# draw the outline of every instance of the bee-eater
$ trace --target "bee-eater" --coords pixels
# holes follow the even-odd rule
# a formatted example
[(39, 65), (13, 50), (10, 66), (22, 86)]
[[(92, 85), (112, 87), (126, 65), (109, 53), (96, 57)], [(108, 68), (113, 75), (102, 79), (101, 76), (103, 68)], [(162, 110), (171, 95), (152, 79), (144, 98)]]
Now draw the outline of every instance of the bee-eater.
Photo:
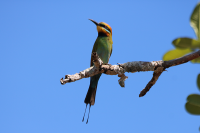
[[(97, 22), (91, 19), (88, 20), (90, 20), (97, 26), (98, 36), (94, 44), (92, 52), (97, 52), (98, 56), (100, 57), (104, 64), (108, 63), (110, 57), (112, 52), (112, 43), (113, 45), (112, 36), (112, 29), (109, 25), (104, 22), (97, 23)], [(102, 74), (98, 74), (96, 75), (91, 77), (90, 80), (90, 85), (86, 96), (84, 101), (86, 104), (86, 108), (88, 104), (89, 104), (91, 108), (91, 105), (94, 105), (95, 101), (95, 99), (97, 87), (98, 82), (101, 75)], [(93, 66), (93, 61), (91, 57), (91, 61), (90, 66)], [(89, 119), (89, 115), (88, 113), (88, 117)], [(89, 109), (90, 112), (90, 107)], [(86, 124), (88, 121), (87, 119), (87, 121)], [(84, 118), (83, 119), (84, 121)]]

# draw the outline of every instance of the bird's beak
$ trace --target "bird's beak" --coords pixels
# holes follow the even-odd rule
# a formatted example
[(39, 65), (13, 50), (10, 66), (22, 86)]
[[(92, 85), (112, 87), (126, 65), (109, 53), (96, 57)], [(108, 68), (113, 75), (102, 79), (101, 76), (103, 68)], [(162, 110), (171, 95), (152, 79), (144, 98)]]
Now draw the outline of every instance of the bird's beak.
[(92, 21), (97, 27), (98, 25), (99, 24), (95, 21), (91, 19), (88, 20)]

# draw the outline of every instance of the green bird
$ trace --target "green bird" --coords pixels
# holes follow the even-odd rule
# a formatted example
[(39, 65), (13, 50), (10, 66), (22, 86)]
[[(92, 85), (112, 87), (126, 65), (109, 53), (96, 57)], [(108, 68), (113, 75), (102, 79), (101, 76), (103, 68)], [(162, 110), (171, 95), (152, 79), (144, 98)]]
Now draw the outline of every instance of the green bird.
[[(112, 51), (112, 43), (113, 45), (112, 36), (112, 29), (109, 25), (104, 22), (97, 23), (97, 22), (91, 19), (88, 20), (90, 20), (97, 26), (98, 36), (94, 44), (92, 52), (97, 52), (98, 56), (100, 57), (104, 64), (107, 64), (111, 55)], [(95, 101), (96, 92), (97, 90), (97, 86), (99, 79), (101, 75), (102, 74), (98, 74), (96, 75), (91, 77), (90, 80), (90, 85), (86, 96), (84, 101), (86, 104), (86, 109), (88, 104), (89, 104), (91, 108), (91, 105), (94, 105)], [(90, 66), (92, 66), (94, 65), (91, 57), (91, 61)], [(88, 117), (89, 119), (89, 115), (88, 113)], [(84, 122), (84, 118), (83, 116), (83, 120)], [(89, 110), (90, 112), (90, 107)], [(85, 112), (84, 115), (85, 117)], [(87, 121), (86, 124), (88, 121), (87, 119)]]

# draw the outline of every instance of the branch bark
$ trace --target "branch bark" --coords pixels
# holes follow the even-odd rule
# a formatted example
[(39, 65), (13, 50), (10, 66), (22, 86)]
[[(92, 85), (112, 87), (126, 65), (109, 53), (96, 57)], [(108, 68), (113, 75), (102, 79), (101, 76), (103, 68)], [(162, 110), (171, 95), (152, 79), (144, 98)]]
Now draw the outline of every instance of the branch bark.
[(119, 83), (121, 87), (124, 87), (125, 85), (125, 81), (128, 77), (123, 73), (127, 72), (131, 72), (131, 73), (143, 71), (154, 71), (152, 79), (149, 82), (144, 89), (140, 92), (139, 97), (141, 97), (145, 95), (156, 82), (162, 73), (167, 68), (185, 63), (194, 59), (200, 57), (200, 50), (195, 52), (173, 60), (165, 61), (156, 61), (148, 62), (138, 61), (128, 62), (123, 64), (113, 65), (107, 64), (103, 64), (102, 60), (98, 57), (97, 53), (92, 53), (93, 64), (95, 65), (82, 71), (73, 75), (65, 75), (65, 79), (61, 78), (60, 81), (62, 85), (66, 84), (67, 83), (74, 82), (83, 78), (88, 78), (100, 73), (104, 73), (108, 75), (118, 75), (119, 78), (120, 76)]

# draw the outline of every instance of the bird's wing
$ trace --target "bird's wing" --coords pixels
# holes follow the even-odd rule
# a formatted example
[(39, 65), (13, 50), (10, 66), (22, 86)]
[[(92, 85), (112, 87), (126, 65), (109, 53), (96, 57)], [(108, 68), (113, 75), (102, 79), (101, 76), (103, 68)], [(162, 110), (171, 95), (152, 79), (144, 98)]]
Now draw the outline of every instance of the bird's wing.
[(112, 46), (110, 54), (110, 55), (109, 59), (111, 57), (113, 46)]
[(97, 51), (98, 44), (95, 40), (95, 43), (93, 47), (93, 49), (91, 55), (91, 59), (90, 66), (94, 66), (93, 65), (92, 53)]

